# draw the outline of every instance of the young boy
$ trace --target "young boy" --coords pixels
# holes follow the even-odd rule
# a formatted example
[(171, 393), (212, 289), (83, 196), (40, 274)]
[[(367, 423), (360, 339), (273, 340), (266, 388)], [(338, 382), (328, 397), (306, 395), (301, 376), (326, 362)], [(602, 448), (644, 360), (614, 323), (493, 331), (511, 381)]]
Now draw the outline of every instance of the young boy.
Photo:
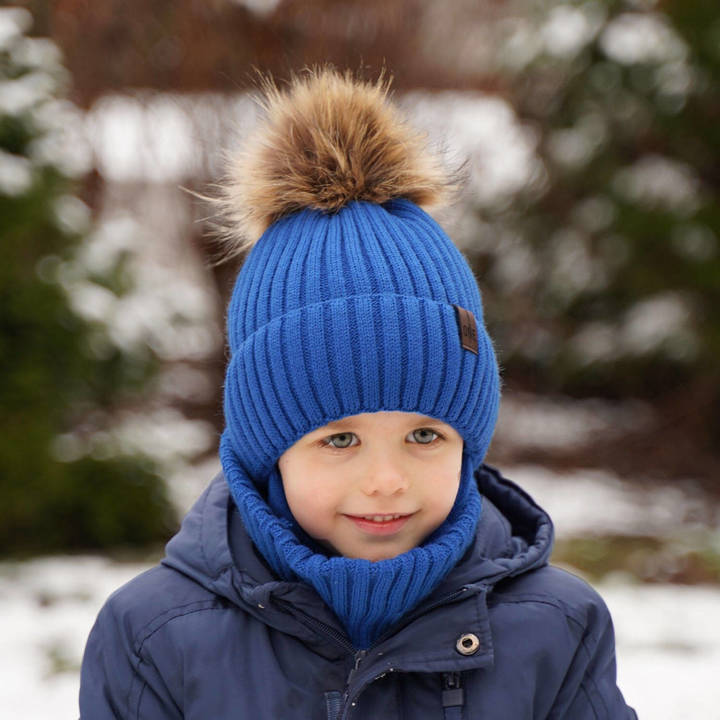
[(220, 445), (221, 470), (187, 516), (160, 564), (116, 591), (105, 604), (89, 637), (82, 668), (80, 707), (83, 719), (307, 720), (425, 718), (501, 720), (635, 718), (616, 685), (613, 627), (607, 608), (597, 593), (578, 577), (547, 565), (554, 535), (550, 518), (526, 493), (483, 462), (496, 423), (500, 380), (493, 347), (484, 327), (479, 287), (464, 257), (425, 209), (442, 202), (455, 186), (387, 99), (387, 83), (363, 83), (325, 68), (294, 79), (284, 92), (266, 84), (264, 122), (233, 163), (221, 203), (234, 225), (232, 232), (252, 247), (238, 276), (226, 317), (230, 352), (225, 384), (225, 428)]

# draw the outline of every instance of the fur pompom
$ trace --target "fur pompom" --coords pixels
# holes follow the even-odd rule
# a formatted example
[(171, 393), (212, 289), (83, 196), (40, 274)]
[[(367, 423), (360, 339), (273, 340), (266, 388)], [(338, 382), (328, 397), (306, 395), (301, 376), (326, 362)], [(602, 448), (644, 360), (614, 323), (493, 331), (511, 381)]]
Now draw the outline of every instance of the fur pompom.
[(220, 197), (216, 199), (227, 224), (225, 234), (231, 245), (232, 254), (248, 249), (273, 222), (304, 207), (334, 212), (355, 199), (379, 204), (398, 197), (407, 198), (427, 210), (446, 204), (459, 186), (459, 181), (445, 170), (439, 158), (428, 151), (425, 134), (412, 128), (387, 98), (390, 82), (382, 73), (375, 83), (354, 79), (349, 70), (342, 74), (326, 66), (307, 70), (304, 76), (293, 75), (287, 88), (281, 91), (270, 78), (264, 78), (260, 102), (264, 115), (257, 128), (246, 140), (238, 153), (228, 156), (227, 177), (220, 187)]

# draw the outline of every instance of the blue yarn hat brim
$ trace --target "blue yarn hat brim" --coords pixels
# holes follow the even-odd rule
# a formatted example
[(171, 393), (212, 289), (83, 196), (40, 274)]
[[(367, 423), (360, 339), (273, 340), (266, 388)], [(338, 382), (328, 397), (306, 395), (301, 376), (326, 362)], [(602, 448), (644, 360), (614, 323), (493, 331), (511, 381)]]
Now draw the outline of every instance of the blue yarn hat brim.
[[(492, 437), (497, 417), (499, 396), (497, 367), (492, 344), (486, 332), (480, 333), (478, 355), (465, 351), (457, 340), (457, 320), (452, 305), (422, 298), (389, 294), (378, 294), (335, 299), (302, 308), (269, 321), (244, 342), (229, 362), (225, 392), (226, 416), (247, 418), (247, 422), (228, 423), (227, 429), (235, 447), (242, 447), (246, 471), (254, 477), (267, 477), (278, 457), (305, 434), (340, 417), (387, 409), (424, 414), (452, 425), (460, 434), (477, 464), (482, 460)], [(472, 391), (480, 385), (482, 392)]]

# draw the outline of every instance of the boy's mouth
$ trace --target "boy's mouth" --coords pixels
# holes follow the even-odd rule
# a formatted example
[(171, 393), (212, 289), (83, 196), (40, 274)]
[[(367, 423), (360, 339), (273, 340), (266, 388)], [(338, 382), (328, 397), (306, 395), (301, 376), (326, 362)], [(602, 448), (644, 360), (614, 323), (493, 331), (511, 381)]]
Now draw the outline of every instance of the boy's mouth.
[(415, 513), (409, 514), (362, 515), (346, 515), (347, 518), (353, 522), (358, 529), (369, 534), (380, 535), (389, 535), (398, 532)]

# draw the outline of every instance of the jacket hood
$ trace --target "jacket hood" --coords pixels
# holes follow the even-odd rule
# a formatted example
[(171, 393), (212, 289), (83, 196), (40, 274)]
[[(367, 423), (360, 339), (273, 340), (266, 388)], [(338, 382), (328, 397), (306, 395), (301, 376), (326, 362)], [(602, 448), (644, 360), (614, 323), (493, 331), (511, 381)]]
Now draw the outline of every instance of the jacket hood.
[[(163, 565), (173, 568), (229, 602), (242, 607), (266, 623), (314, 644), (317, 638), (306, 622), (298, 622), (298, 614), (310, 615), (342, 637), (344, 632), (333, 612), (326, 606), (313, 588), (301, 582), (278, 580), (253, 544), (245, 530), (223, 474), (219, 473), (212, 481), (185, 517), (179, 531), (167, 545)], [(484, 502), (474, 542), (460, 561), (412, 615), (416, 615), (451, 595), (467, 590), (484, 593), (503, 579), (525, 573), (547, 564), (552, 548), (554, 533), (550, 517), (518, 486), (487, 465), (482, 465), (473, 473)]]

